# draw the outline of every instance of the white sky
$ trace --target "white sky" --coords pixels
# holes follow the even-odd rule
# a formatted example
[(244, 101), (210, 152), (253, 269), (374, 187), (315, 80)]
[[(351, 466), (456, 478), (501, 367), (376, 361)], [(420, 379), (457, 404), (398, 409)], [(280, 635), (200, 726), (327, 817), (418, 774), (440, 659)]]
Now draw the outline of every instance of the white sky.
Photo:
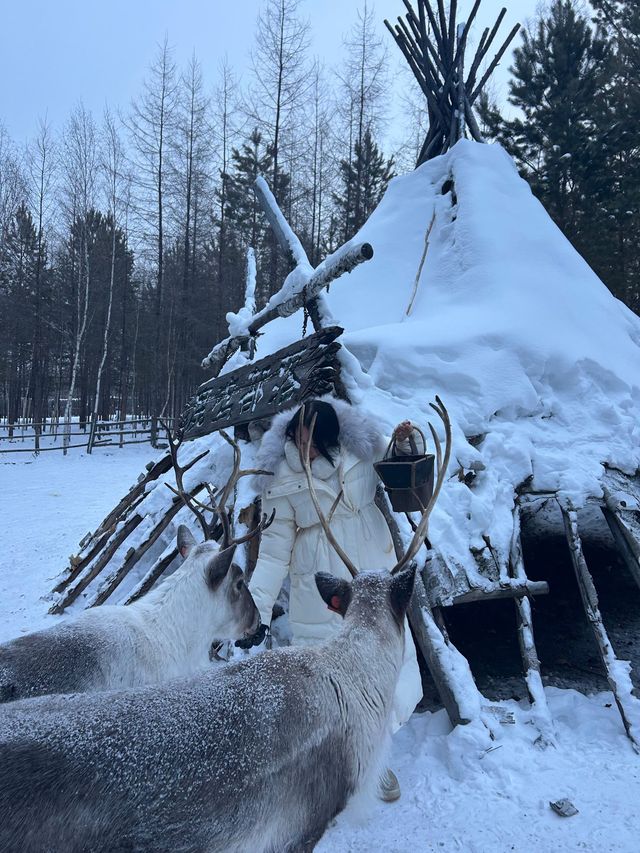
[[(84, 0), (0, 0), (2, 8), (0, 34), (0, 119), (18, 144), (35, 132), (39, 118), (46, 115), (54, 128), (61, 128), (71, 109), (80, 100), (100, 118), (105, 103), (123, 109), (139, 91), (145, 73), (166, 33), (174, 47), (177, 64), (184, 64), (194, 50), (203, 67), (205, 82), (212, 89), (216, 82), (218, 64), (225, 53), (239, 76), (246, 72), (255, 30), (255, 18), (265, 0)], [(343, 35), (349, 30), (365, 0), (304, 0), (301, 11), (311, 19), (312, 51), (330, 67), (340, 62)], [(539, 0), (482, 0), (476, 21), (478, 34), (493, 23), (503, 4), (508, 10), (499, 35), (534, 15)], [(391, 20), (404, 13), (402, 0), (369, 0), (392, 57), (399, 53), (382, 23), (385, 16)], [(498, 95), (506, 96), (507, 57), (494, 76)], [(459, 21), (471, 10), (473, 0), (459, 0)]]

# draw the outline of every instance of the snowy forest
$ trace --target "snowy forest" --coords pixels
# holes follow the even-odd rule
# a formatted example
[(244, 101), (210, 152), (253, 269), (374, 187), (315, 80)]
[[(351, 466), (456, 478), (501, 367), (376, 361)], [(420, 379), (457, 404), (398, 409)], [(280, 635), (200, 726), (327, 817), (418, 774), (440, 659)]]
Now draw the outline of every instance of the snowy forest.
[[(364, 4), (352, 29), (343, 34), (343, 64), (329, 69), (309, 53), (309, 29), (300, 0), (268, 0), (256, 21), (250, 73), (241, 81), (227, 62), (220, 63), (218, 80), (204, 79), (197, 55), (183, 68), (174, 61), (170, 32), (158, 49), (140, 91), (130, 104), (115, 104), (94, 116), (79, 102), (61, 128), (41, 120), (36, 135), (24, 145), (0, 128), (0, 416), (7, 419), (61, 417), (64, 411), (85, 423), (93, 411), (101, 419), (129, 414), (178, 415), (197, 386), (206, 378), (200, 360), (226, 333), (225, 314), (243, 304), (248, 246), (256, 251), (258, 309), (281, 284), (286, 264), (256, 200), (252, 182), (263, 174), (314, 264), (358, 231), (380, 200), (392, 176), (413, 169), (425, 132), (426, 104), (407, 72), (406, 96), (390, 133), (391, 46), (374, 31), (374, 9)], [(614, 294), (637, 313), (640, 309), (640, 11), (635, 0), (593, 0), (590, 6), (571, 0), (555, 0), (523, 29), (512, 58), (507, 105), (485, 95), (479, 109), (483, 134), (502, 143), (556, 223)]]

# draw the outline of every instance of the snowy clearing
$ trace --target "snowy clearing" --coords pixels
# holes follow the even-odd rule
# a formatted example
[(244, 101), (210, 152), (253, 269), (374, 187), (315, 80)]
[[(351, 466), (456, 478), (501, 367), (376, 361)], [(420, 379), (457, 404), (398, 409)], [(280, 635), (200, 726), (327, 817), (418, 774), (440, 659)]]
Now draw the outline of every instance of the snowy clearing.
[(9, 453), (0, 455), (0, 512), (5, 524), (3, 553), (0, 559), (0, 643), (25, 632), (39, 629), (58, 618), (46, 615), (50, 602), (41, 598), (51, 592), (55, 577), (68, 565), (69, 555), (77, 553), (79, 541), (86, 533), (95, 529), (107, 513), (135, 481), (147, 462), (159, 455), (149, 444), (120, 448), (98, 449), (90, 457), (81, 449), (70, 450), (66, 458), (59, 452), (44, 453), (37, 458), (28, 453)]
[[(640, 826), (637, 804), (640, 799), (640, 763), (624, 733), (611, 693), (585, 697), (571, 690), (546, 689), (556, 728), (558, 747), (542, 750), (532, 744), (538, 733), (529, 721), (528, 705), (511, 701), (495, 703), (515, 713), (516, 725), (491, 724), (496, 738), (492, 742), (483, 726), (460, 728), (452, 733), (444, 711), (415, 716), (395, 737), (390, 765), (396, 770), (404, 792), (397, 804), (374, 803), (364, 814), (352, 805), (318, 844), (318, 853), (364, 853), (375, 849), (391, 853), (414, 853), (418, 851), (470, 851), (480, 853), (511, 851), (636, 851)], [(47, 454), (35, 459), (20, 453), (20, 459), (4, 458), (0, 463), (2, 517), (6, 519), (4, 556), (1, 563), (0, 641), (42, 627), (57, 618), (45, 615), (49, 602), (42, 599), (82, 536), (96, 526), (154, 454), (148, 446), (97, 452), (92, 456)], [(548, 801), (569, 798), (580, 812), (573, 818), (561, 818), (551, 811)]]

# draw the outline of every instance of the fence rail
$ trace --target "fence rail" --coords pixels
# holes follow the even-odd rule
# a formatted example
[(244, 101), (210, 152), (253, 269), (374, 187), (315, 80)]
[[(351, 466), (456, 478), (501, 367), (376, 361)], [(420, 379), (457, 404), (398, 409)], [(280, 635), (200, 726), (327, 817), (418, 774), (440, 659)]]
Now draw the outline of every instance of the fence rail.
[[(78, 448), (88, 448), (91, 440), (91, 422), (87, 421), (85, 427), (81, 429), (78, 420), (71, 422), (69, 431), (65, 431), (65, 422), (53, 419), (36, 423), (29, 421), (8, 422), (6, 418), (0, 418), (0, 453), (35, 453)], [(127, 444), (149, 443), (154, 447), (158, 447), (158, 437), (164, 435), (163, 424), (172, 425), (172, 418), (139, 417), (123, 420), (96, 421), (92, 448), (115, 446), (121, 447)], [(64, 443), (65, 435), (69, 438), (84, 438), (85, 442)], [(30, 447), (15, 447), (17, 443), (23, 444), (29, 441)]]

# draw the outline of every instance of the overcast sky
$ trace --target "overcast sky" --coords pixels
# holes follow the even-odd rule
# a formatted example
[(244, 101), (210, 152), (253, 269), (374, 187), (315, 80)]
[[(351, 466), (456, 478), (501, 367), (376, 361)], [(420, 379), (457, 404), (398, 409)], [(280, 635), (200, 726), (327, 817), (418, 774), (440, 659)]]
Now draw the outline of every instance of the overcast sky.
[[(125, 108), (140, 89), (145, 73), (166, 33), (175, 50), (176, 61), (181, 65), (195, 52), (202, 65), (207, 87), (215, 86), (218, 65), (225, 53), (239, 76), (246, 73), (255, 32), (256, 17), (265, 0), (81, 0), (3, 0), (0, 33), (0, 119), (18, 144), (34, 133), (39, 118), (46, 116), (54, 128), (60, 128), (74, 105), (81, 100), (99, 118), (106, 102), (113, 108)], [(303, 0), (301, 11), (311, 22), (312, 50), (329, 68), (340, 61), (343, 35), (349, 30), (365, 0)], [(501, 7), (506, 4), (508, 11), (500, 32), (506, 35), (513, 24), (534, 16), (538, 0), (483, 0), (477, 18), (477, 31), (493, 23)], [(369, 0), (392, 56), (398, 51), (383, 25), (383, 18), (393, 19), (404, 12), (402, 0)], [(505, 95), (508, 62), (506, 56), (496, 75), (497, 95)], [(459, 0), (459, 21), (470, 11), (472, 0)]]

